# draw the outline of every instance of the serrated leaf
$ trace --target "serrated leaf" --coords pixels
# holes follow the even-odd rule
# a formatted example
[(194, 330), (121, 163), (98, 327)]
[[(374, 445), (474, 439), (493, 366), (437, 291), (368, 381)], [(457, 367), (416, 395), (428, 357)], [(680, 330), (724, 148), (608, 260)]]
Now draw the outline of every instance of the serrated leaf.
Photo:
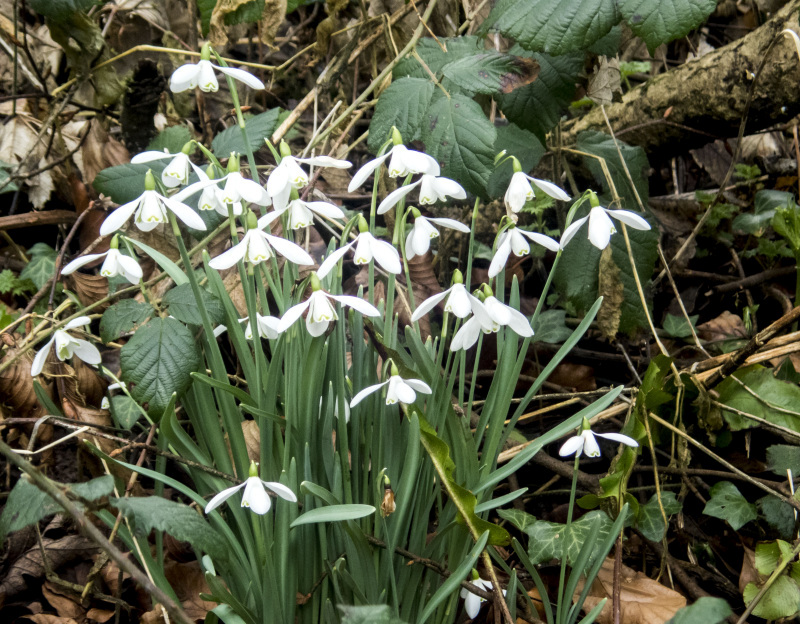
[(574, 96), (579, 74), (583, 71), (584, 57), (583, 53), (573, 53), (562, 56), (550, 56), (545, 54), (525, 52), (521, 47), (516, 46), (510, 50), (510, 54), (527, 54), (540, 65), (539, 77), (530, 84), (521, 87), (508, 94), (499, 94), (496, 98), (499, 108), (509, 120), (521, 127), (532, 132), (542, 141), (547, 133), (555, 126), (568, 107)]
[(719, 624), (725, 620), (732, 612), (731, 608), (724, 599), (713, 597), (705, 596), (698, 599), (692, 604), (679, 610), (666, 624)]
[[(646, 504), (640, 506), (637, 517), (638, 527), (642, 534), (650, 540), (655, 542), (659, 542), (663, 539), (667, 528), (659, 504), (657, 494), (653, 495)], [(681, 511), (683, 505), (677, 500), (674, 492), (662, 492), (661, 500), (667, 519), (672, 515)]]
[[(800, 432), (800, 417), (774, 409), (764, 404), (758, 397), (763, 397), (778, 408), (795, 411), (800, 403), (800, 389), (797, 385), (774, 378), (772, 370), (759, 365), (755, 365), (738, 370), (734, 375), (735, 379), (726, 379), (717, 387), (720, 403), (767, 420), (772, 423)], [(723, 409), (722, 414), (732, 431), (736, 431), (760, 426), (758, 422), (735, 413)], [(737, 379), (754, 392), (756, 396), (744, 389)]]
[(519, 86), (533, 82), (539, 74), (538, 64), (534, 59), (523, 57), (517, 57), (491, 50), (463, 57), (443, 66), (442, 75), (467, 92), (474, 94), (483, 94), (510, 93)]
[(87, 11), (98, 2), (95, 0), (29, 0), (27, 6), (41, 15), (52, 20), (57, 23), (62, 23), (68, 20), (73, 13)]
[(123, 429), (130, 430), (142, 415), (137, 404), (130, 397), (123, 395), (118, 395), (111, 398), (110, 403), (111, 411), (118, 425)]
[(125, 516), (134, 520), (137, 534), (148, 535), (153, 529), (165, 532), (180, 541), (187, 541), (194, 547), (209, 554), (213, 559), (227, 560), (228, 551), (219, 534), (189, 506), (158, 497), (134, 497), (117, 499), (110, 501), (113, 506), (122, 511)]
[(333, 505), (312, 509), (302, 514), (291, 523), (290, 528), (307, 524), (344, 521), (349, 520), (353, 520), (365, 517), (375, 513), (376, 508), (370, 505), (358, 504), (342, 504), (340, 505)]
[[(533, 565), (555, 558), (561, 560), (565, 554), (570, 565), (576, 560), (586, 540), (593, 540), (596, 545), (600, 546), (604, 539), (610, 534), (613, 523), (606, 513), (600, 510), (593, 510), (572, 523), (565, 537), (565, 525), (539, 520), (526, 528), (525, 533), (529, 536), (528, 553)], [(606, 556), (596, 547), (587, 564), (587, 569), (597, 556)]]
[(620, 20), (615, 0), (563, 0), (556, 2), (549, 0), (499, 0), (481, 28), (483, 35), (491, 29), (498, 31), (504, 36), (515, 40), (526, 49), (554, 55), (559, 55), (575, 51), (581, 51), (608, 33)]
[(494, 166), (494, 147), (496, 132), (494, 127), (485, 116), (480, 106), (468, 97), (454, 94), (451, 98), (441, 97), (429, 109), (422, 137), (427, 152), (438, 161), (442, 169), (442, 175), (460, 182), (468, 191), (476, 195), (485, 196), (488, 182)]
[(756, 502), (765, 520), (779, 535), (785, 539), (791, 539), (793, 534), (795, 525), (794, 508), (787, 503), (775, 496), (768, 495), (757, 500)]
[(186, 126), (181, 125), (177, 125), (163, 129), (148, 145), (146, 150), (159, 151), (164, 151), (165, 149), (172, 154), (176, 154), (180, 152), (186, 143), (192, 139), (192, 135), (190, 131)]
[(129, 384), (133, 398), (141, 405), (147, 405), (146, 409), (151, 414), (160, 415), (168, 404), (173, 393), (181, 394), (186, 390), (191, 382), (190, 373), (199, 367), (199, 359), (194, 336), (185, 325), (172, 318), (154, 318), (138, 329), (132, 338), (122, 347), (120, 355), (121, 374), (123, 381)]
[(147, 163), (118, 165), (101, 170), (94, 179), (93, 186), (97, 191), (109, 197), (117, 204), (122, 204), (133, 201), (144, 193), (144, 179), (148, 170), (152, 170), (155, 177), (159, 178), (168, 161), (164, 160), (156, 160)]
[[(790, 576), (782, 575), (776, 578), (772, 585), (766, 592), (752, 611), (752, 615), (769, 620), (776, 620), (794, 615), (798, 610), (800, 603), (800, 587)], [(744, 604), (749, 605), (760, 591), (760, 587), (751, 582), (747, 584), (743, 592)]]
[(377, 153), (383, 143), (390, 138), (392, 126), (396, 127), (406, 143), (416, 139), (423, 121), (435, 87), (428, 77), (424, 78), (405, 77), (395, 81), (381, 94), (369, 127), (368, 146), (373, 153)]
[(619, 0), (619, 10), (633, 32), (645, 41), (651, 56), (658, 46), (682, 37), (701, 25), (716, 7), (717, 0)]
[[(199, 305), (194, 295), (191, 284), (183, 284), (170, 290), (163, 298), (162, 303), (169, 308), (169, 313), (177, 319), (185, 323), (195, 325), (202, 325), (203, 323)], [(225, 316), (224, 307), (218, 298), (205, 290), (201, 289), (202, 304), (213, 324), (217, 325), (223, 323)]]
[(704, 514), (727, 521), (733, 529), (737, 530), (757, 517), (755, 505), (748, 502), (732, 482), (723, 481), (716, 484), (710, 490), (710, 497), (703, 511)]
[[(280, 108), (274, 108), (262, 113), (245, 119), (245, 128), (251, 149), (255, 151), (265, 146), (264, 139), (270, 136), (277, 126), (280, 113)], [(233, 152), (243, 154), (247, 151), (240, 128), (235, 124), (216, 135), (212, 141), (212, 150), (219, 158), (226, 158)]]
[(543, 342), (555, 344), (563, 342), (571, 336), (573, 330), (565, 325), (566, 313), (564, 310), (552, 309), (544, 311), (540, 314), (533, 328), (534, 332), (533, 342)]
[[(485, 52), (482, 40), (475, 36), (441, 38), (437, 41), (430, 38), (426, 38), (419, 41), (416, 46), (416, 51), (433, 74), (439, 74), (444, 66), (463, 57)], [(416, 58), (409, 55), (395, 66), (392, 74), (395, 79), (407, 76), (430, 80), (428, 73)], [(446, 51), (441, 48), (446, 47)]]
[(99, 328), (101, 340), (105, 343), (111, 342), (143, 323), (155, 313), (154, 308), (149, 304), (131, 299), (125, 299), (111, 306), (104, 312), (100, 322)]

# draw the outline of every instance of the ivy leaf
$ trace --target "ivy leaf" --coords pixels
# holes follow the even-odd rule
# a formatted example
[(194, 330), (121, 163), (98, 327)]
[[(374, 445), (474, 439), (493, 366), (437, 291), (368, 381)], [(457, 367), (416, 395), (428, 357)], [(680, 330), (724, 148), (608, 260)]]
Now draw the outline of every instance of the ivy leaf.
[[(647, 539), (656, 542), (660, 542), (664, 537), (667, 527), (664, 521), (659, 504), (657, 495), (655, 493), (647, 503), (639, 507), (638, 516), (638, 528)], [(682, 504), (677, 500), (674, 492), (662, 492), (661, 500), (667, 519), (671, 515), (681, 512)]]
[(687, 35), (690, 31), (700, 26), (715, 9), (718, 0), (619, 0), (619, 10), (633, 32), (644, 40), (651, 55), (659, 45), (669, 42)]
[(105, 343), (113, 341), (143, 323), (153, 315), (156, 310), (149, 304), (131, 299), (125, 299), (111, 306), (103, 314), (99, 327), (101, 340)]
[(141, 416), (141, 413), (136, 403), (130, 397), (123, 395), (118, 395), (111, 398), (110, 403), (111, 411), (119, 426), (129, 431)]
[(616, 0), (563, 0), (556, 2), (549, 0), (499, 0), (480, 30), (481, 34), (486, 34), (490, 29), (499, 31), (503, 36), (513, 39), (528, 50), (544, 52), (553, 55), (559, 55), (575, 51), (581, 51), (608, 33), (620, 20)]
[(422, 137), (427, 152), (438, 161), (442, 169), (442, 175), (454, 179), (462, 184), (466, 190), (476, 195), (486, 196), (486, 188), (494, 166), (496, 130), (486, 117), (478, 104), (466, 96), (457, 94), (450, 97), (441, 97), (430, 107)]
[(533, 82), (539, 74), (539, 67), (537, 62), (530, 58), (514, 56), (493, 51), (488, 51), (481, 53), (464, 57), (446, 64), (442, 69), (442, 75), (467, 92), (474, 94), (478, 93), (483, 94), (510, 93), (519, 86)]
[(181, 125), (177, 125), (163, 129), (148, 145), (146, 150), (159, 151), (164, 151), (165, 149), (171, 153), (176, 154), (180, 152), (186, 143), (190, 141), (192, 137), (190, 130), (185, 126)]
[(766, 522), (782, 537), (786, 539), (791, 539), (795, 527), (794, 509), (792, 506), (775, 496), (768, 495), (761, 498), (756, 501), (758, 507)]
[[(700, 315), (692, 315), (688, 317), (689, 321), (682, 315), (679, 316), (668, 313), (664, 321), (663, 326), (664, 331), (674, 338), (689, 338), (692, 334), (692, 327), (696, 327), (696, 323)], [(691, 327), (689, 324), (691, 321)]]
[(724, 599), (709, 596), (705, 596), (698, 599), (691, 605), (680, 609), (666, 624), (719, 624), (725, 620), (732, 612), (731, 608)]
[[(755, 365), (738, 370), (734, 375), (735, 379), (727, 379), (718, 386), (719, 402), (741, 411), (761, 417), (772, 423), (800, 432), (800, 417), (774, 409), (764, 404), (759, 397), (767, 397), (773, 406), (794, 411), (800, 402), (800, 388), (795, 384), (775, 378), (771, 370), (759, 365)], [(757, 422), (735, 413), (723, 409), (722, 414), (732, 431), (752, 428), (758, 426)], [(772, 460), (768, 454), (768, 460), (773, 466), (777, 466), (778, 455), (773, 451)], [(755, 396), (743, 388), (740, 381), (758, 396)], [(780, 476), (786, 477), (785, 470)], [(791, 453), (786, 459), (791, 460)]]
[(173, 393), (182, 394), (191, 383), (190, 373), (198, 368), (199, 360), (194, 336), (185, 325), (172, 318), (154, 318), (138, 329), (134, 335), (121, 349), (120, 362), (122, 380), (129, 384), (133, 398), (142, 405), (146, 405), (147, 411), (152, 414), (160, 415), (168, 404)]
[(156, 160), (147, 163), (118, 165), (104, 169), (97, 174), (93, 183), (94, 188), (99, 192), (109, 196), (116, 204), (123, 204), (137, 199), (145, 191), (144, 182), (145, 176), (148, 170), (152, 170), (154, 176), (160, 177), (162, 171), (168, 164), (168, 160)]
[(390, 138), (392, 126), (396, 127), (406, 143), (416, 139), (435, 88), (429, 78), (405, 77), (395, 81), (382, 93), (377, 104), (369, 129), (368, 146), (373, 153), (377, 153), (383, 143)]
[[(797, 612), (800, 601), (800, 588), (793, 579), (785, 575), (779, 575), (752, 611), (752, 615), (771, 621), (793, 616)], [(761, 588), (753, 582), (747, 584), (743, 592), (743, 598), (746, 605), (750, 605)]]
[(165, 532), (180, 541), (187, 541), (194, 547), (209, 554), (213, 559), (226, 560), (229, 553), (219, 534), (194, 510), (188, 506), (158, 497), (139, 497), (121, 498), (110, 501), (113, 506), (122, 511), (125, 516), (134, 520), (137, 534), (146, 535), (153, 529)]
[(566, 314), (564, 310), (551, 309), (541, 312), (534, 327), (533, 342), (544, 342), (554, 344), (560, 343), (568, 339), (572, 334), (572, 330), (565, 324)]
[[(271, 135), (277, 125), (280, 112), (280, 108), (274, 108), (262, 113), (245, 119), (245, 129), (251, 149), (255, 151), (265, 146), (264, 140)], [(216, 135), (212, 141), (212, 150), (219, 158), (227, 158), (232, 151), (243, 155), (247, 150), (239, 126), (234, 124)]]
[(703, 510), (704, 514), (727, 521), (733, 529), (737, 530), (757, 517), (755, 505), (748, 502), (732, 482), (723, 481), (716, 484), (710, 490), (711, 497)]
[[(191, 284), (182, 284), (169, 291), (163, 298), (163, 304), (169, 307), (169, 313), (177, 319), (185, 323), (195, 325), (202, 325), (203, 323), (199, 305), (194, 295)], [(218, 298), (205, 290), (200, 289), (202, 304), (213, 324), (219, 324), (223, 322), (225, 317), (224, 307)]]
[[(613, 523), (606, 513), (600, 510), (595, 510), (586, 514), (571, 524), (569, 531), (565, 533), (565, 525), (539, 520), (526, 528), (525, 533), (529, 536), (528, 553), (533, 565), (555, 558), (561, 560), (565, 555), (570, 566), (576, 560), (586, 540), (593, 540), (598, 547), (610, 533)], [(606, 555), (596, 548), (590, 557), (587, 567), (591, 565), (591, 561), (597, 557)]]
[(537, 519), (532, 515), (523, 511), (511, 508), (512, 509), (501, 509), (497, 510), (498, 515), (505, 520), (510, 522), (518, 529), (524, 532), (530, 526), (537, 522)]
[(789, 445), (773, 445), (767, 448), (767, 464), (770, 471), (782, 478), (787, 477), (787, 470), (791, 470), (796, 474), (800, 466), (800, 447)]
[(20, 279), (23, 280), (29, 279), (35, 286), (37, 290), (41, 288), (54, 276), (57, 253), (55, 250), (45, 243), (36, 243), (27, 251), (31, 257), (29, 262), (20, 273)]

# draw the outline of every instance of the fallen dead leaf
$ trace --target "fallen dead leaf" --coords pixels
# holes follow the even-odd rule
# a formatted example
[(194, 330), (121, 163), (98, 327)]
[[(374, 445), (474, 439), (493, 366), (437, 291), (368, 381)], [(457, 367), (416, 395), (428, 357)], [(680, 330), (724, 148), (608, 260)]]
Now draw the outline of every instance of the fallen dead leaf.
[(33, 622), (36, 624), (78, 624), (75, 619), (69, 617), (65, 617), (49, 614), (39, 614), (35, 615), (24, 616), (23, 621)]
[(748, 336), (743, 322), (741, 318), (726, 310), (719, 316), (707, 322), (697, 326), (697, 331), (700, 338), (709, 341), (719, 341), (732, 338), (747, 338)]
[(42, 593), (51, 606), (55, 609), (58, 615), (65, 618), (72, 618), (78, 620), (83, 620), (85, 615), (86, 609), (76, 602), (76, 597), (65, 592), (63, 588), (50, 581), (46, 581), (42, 587)]

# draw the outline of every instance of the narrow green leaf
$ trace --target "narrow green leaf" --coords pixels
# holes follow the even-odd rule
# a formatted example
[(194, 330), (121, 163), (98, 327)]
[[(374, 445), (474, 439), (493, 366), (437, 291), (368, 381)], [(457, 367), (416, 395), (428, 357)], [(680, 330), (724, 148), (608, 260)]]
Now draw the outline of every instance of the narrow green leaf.
[(312, 509), (304, 513), (293, 521), (289, 527), (292, 528), (307, 524), (344, 521), (345, 520), (353, 520), (365, 517), (374, 514), (376, 510), (374, 506), (359, 504), (342, 504)]
[(153, 259), (169, 276), (178, 286), (189, 283), (189, 279), (176, 263), (175, 263), (160, 252), (141, 242), (134, 239), (127, 239), (132, 243), (143, 251)]

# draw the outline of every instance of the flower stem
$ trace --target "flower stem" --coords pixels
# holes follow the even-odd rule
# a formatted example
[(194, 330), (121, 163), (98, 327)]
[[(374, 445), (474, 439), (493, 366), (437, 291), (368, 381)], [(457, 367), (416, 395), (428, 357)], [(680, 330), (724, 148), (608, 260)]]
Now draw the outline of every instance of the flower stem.
[(571, 598), (563, 595), (565, 582), (567, 559), (567, 546), (569, 533), (571, 526), (577, 486), (577, 480), (579, 469), (579, 456), (576, 454), (574, 462), (573, 475), (571, 486), (568, 510), (567, 511), (567, 519), (562, 540), (562, 552), (561, 557), (556, 619), (556, 624), (562, 624), (562, 612), (565, 619), (569, 611), (563, 608), (563, 602)]

